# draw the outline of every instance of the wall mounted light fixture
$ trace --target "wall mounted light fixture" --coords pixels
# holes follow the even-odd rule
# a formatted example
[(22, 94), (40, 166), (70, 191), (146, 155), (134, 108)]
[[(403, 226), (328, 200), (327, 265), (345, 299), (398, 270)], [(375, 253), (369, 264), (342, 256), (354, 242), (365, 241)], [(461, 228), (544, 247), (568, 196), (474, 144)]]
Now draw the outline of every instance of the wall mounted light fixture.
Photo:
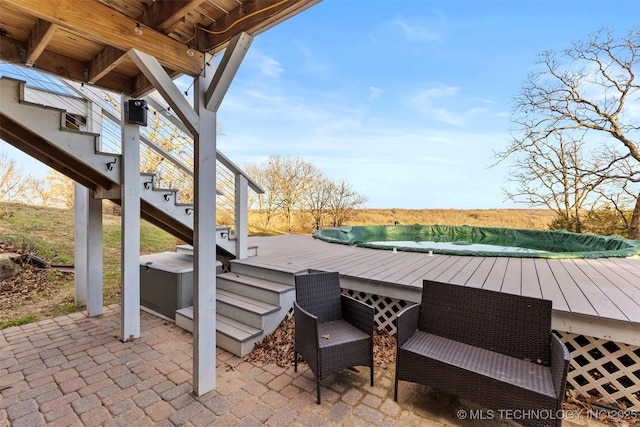
[(140, 25), (140, 23), (136, 23), (136, 26), (134, 30), (135, 33), (140, 36), (143, 34), (143, 31)]

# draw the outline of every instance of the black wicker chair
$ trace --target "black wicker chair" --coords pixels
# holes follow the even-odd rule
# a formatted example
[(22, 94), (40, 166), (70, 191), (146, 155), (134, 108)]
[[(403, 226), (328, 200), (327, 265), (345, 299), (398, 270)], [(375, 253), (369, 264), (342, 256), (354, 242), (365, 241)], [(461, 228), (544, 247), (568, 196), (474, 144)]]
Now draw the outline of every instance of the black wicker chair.
[(295, 275), (296, 300), (294, 304), (295, 332), (294, 370), (297, 371), (298, 354), (301, 354), (316, 377), (317, 393), (317, 403), (320, 404), (320, 381), (340, 370), (354, 366), (369, 366), (371, 371), (371, 387), (374, 383), (373, 349), (374, 308), (358, 300), (341, 294), (339, 276), (338, 272), (302, 272)]
[(423, 384), (449, 391), (492, 409), (502, 410), (511, 409), (553, 415), (548, 417), (521, 419), (520, 424), (538, 427), (561, 426), (562, 419), (556, 415), (561, 413), (569, 361), (569, 352), (557, 336), (551, 332), (552, 302), (546, 300), (424, 280), (421, 304), (408, 307), (397, 315), (397, 350), (394, 400), (398, 399), (398, 380)]

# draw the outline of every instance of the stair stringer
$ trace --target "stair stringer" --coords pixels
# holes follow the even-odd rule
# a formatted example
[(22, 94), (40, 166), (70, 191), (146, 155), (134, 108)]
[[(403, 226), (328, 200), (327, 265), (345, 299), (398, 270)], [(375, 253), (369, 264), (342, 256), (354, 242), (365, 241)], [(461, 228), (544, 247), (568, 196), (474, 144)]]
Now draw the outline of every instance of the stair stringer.
[(1, 129), (3, 139), (35, 158), (93, 190), (100, 188), (111, 189), (120, 182), (120, 154), (101, 153), (97, 150), (100, 136), (90, 132), (62, 129), (61, 124), (65, 111), (24, 101), (21, 98), (24, 82), (2, 77), (0, 81), (1, 87), (0, 108), (2, 120)]
[[(17, 148), (88, 188), (103, 194), (102, 198), (109, 198), (119, 203), (121, 172), (121, 154), (99, 153), (100, 135), (89, 132), (63, 128), (65, 110), (24, 100), (25, 92), (25, 82), (7, 77), (1, 77), (0, 85), (0, 137)], [(153, 174), (142, 173), (140, 177), (141, 217), (189, 244), (193, 244), (193, 205), (176, 203), (175, 189), (158, 189)], [(216, 237), (218, 246), (233, 256), (236, 252), (235, 242), (230, 239), (230, 230), (226, 228), (219, 231)], [(145, 184), (151, 181), (151, 185)]]

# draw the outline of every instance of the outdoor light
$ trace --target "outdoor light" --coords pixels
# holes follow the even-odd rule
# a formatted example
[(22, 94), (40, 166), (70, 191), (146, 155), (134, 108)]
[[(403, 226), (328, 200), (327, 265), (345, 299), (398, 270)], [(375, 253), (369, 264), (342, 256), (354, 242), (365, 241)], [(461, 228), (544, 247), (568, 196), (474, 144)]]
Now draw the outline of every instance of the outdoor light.
[(135, 124), (143, 126), (147, 126), (147, 104), (145, 100), (129, 100), (125, 106), (126, 110), (125, 111), (128, 123)]
[(141, 35), (143, 34), (143, 31), (140, 25), (140, 23), (136, 23), (136, 26), (134, 30), (135, 33), (140, 36)]
[(189, 46), (186, 52), (188, 56), (192, 57), (196, 54), (195, 53), (194, 49), (190, 46)]

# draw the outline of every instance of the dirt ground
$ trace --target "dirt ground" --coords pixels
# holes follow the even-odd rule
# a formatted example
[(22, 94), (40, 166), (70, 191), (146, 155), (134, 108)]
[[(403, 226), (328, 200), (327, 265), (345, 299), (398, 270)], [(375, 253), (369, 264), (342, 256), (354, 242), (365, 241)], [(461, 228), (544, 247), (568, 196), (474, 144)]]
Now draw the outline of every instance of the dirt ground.
[(24, 254), (20, 249), (0, 242), (0, 252), (5, 253), (12, 252), (23, 256), (23, 261), (19, 267), (19, 274), (0, 281), (0, 326), (11, 326), (12, 323), (34, 321), (67, 313), (75, 310), (73, 284), (74, 278), (73, 274), (52, 269), (43, 269), (29, 263), (28, 258), (29, 254)]

